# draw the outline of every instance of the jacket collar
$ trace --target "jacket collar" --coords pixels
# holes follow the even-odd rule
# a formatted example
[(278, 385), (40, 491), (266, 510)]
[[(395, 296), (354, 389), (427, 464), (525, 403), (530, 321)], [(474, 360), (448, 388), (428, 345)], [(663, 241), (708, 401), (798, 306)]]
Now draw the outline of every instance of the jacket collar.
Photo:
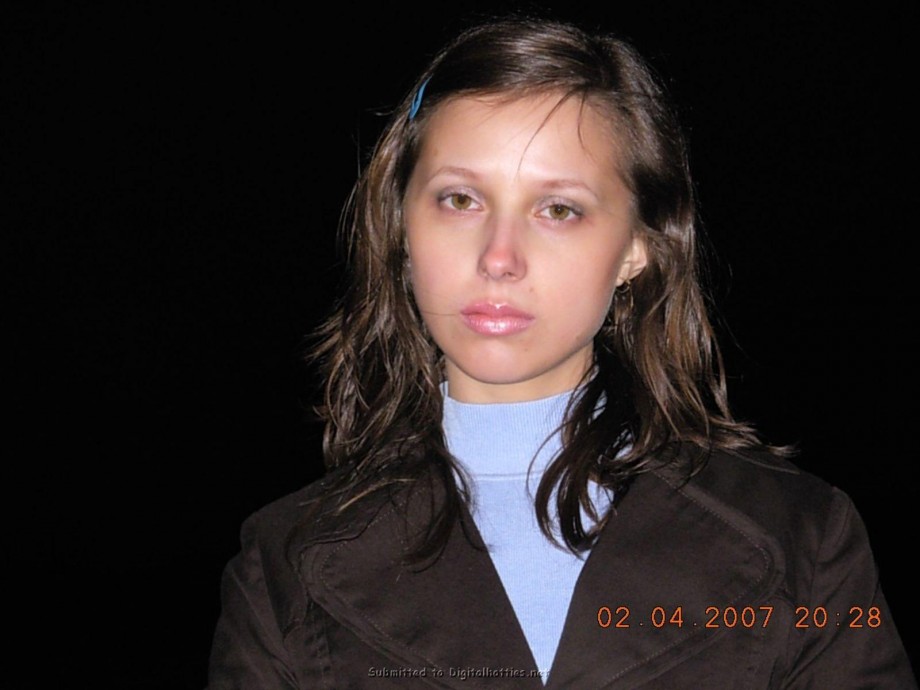
[[(707, 607), (758, 606), (777, 586), (785, 566), (775, 540), (737, 511), (691, 483), (682, 484), (664, 471), (639, 476), (605, 527), (584, 566), (572, 597), (561, 640), (546, 688), (587, 687), (630, 687), (648, 680), (701, 651), (727, 628), (707, 629)], [(364, 502), (360, 509), (324, 522), (309, 540), (299, 545), (302, 579), (311, 599), (370, 646), (407, 668), (441, 669), (443, 687), (476, 687), (450, 673), (452, 668), (494, 673), (482, 681), (491, 688), (544, 688), (541, 679), (494, 675), (499, 669), (527, 672), (536, 666), (497, 573), (468, 512), (464, 514), (466, 532), (457, 524), (442, 555), (425, 569), (411, 569), (400, 562), (413, 530), (425, 523), (429, 501), (388, 500), (380, 497)], [(656, 628), (662, 613), (667, 623)]]

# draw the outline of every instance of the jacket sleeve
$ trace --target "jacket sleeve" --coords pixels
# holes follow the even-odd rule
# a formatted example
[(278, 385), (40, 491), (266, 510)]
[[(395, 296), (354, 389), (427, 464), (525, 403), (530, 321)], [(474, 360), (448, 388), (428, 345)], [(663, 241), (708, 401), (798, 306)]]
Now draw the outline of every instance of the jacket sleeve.
[(276, 614), (269, 591), (264, 556), (259, 544), (258, 531), (254, 520), (250, 518), (243, 526), (241, 535), (242, 551), (229, 562), (224, 571), (221, 586), (221, 612), (216, 628), (211, 651), (208, 676), (209, 690), (286, 690), (298, 687), (284, 643), (284, 632)]
[(797, 653), (785, 686), (791, 690), (831, 688), (911, 690), (917, 688), (915, 676), (880, 587), (877, 569), (864, 525), (849, 498), (839, 490), (835, 490), (814, 568), (810, 592), (805, 601), (796, 602), (794, 635)]

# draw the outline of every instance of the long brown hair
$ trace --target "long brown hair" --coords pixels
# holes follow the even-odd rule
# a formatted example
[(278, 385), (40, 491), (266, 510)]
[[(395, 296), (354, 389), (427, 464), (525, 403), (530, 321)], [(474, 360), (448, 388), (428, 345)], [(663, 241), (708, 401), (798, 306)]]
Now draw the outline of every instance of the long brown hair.
[[(677, 447), (693, 448), (686, 465), (687, 477), (699, 468), (713, 448), (738, 452), (761, 445), (751, 427), (733, 419), (728, 406), (722, 362), (709, 319), (699, 278), (695, 203), (683, 134), (660, 82), (630, 44), (615, 37), (589, 34), (572, 25), (542, 20), (510, 19), (485, 23), (463, 32), (437, 54), (390, 120), (354, 190), (343, 225), (348, 241), (348, 273), (344, 295), (323, 327), (314, 355), (326, 380), (322, 414), (325, 420), (324, 453), (328, 469), (341, 468), (325, 496), (338, 510), (378, 490), (433, 481), (443, 496), (414, 555), (422, 557), (438, 552), (460, 514), (467, 488), (443, 438), (440, 352), (428, 334), (414, 302), (406, 265), (403, 199), (431, 114), (448, 99), (473, 95), (497, 95), (511, 99), (545, 92), (578, 99), (609, 118), (619, 147), (620, 172), (635, 197), (649, 264), (625, 289), (618, 289), (608, 319), (594, 340), (595, 365), (566, 413), (562, 451), (547, 469), (536, 495), (536, 509), (543, 532), (551, 539), (554, 512), (566, 547), (577, 551), (590, 545), (607, 516), (595, 514), (587, 493), (589, 478), (611, 488), (621, 497), (633, 476), (678, 458)], [(583, 528), (581, 508), (600, 523), (594, 530)]]

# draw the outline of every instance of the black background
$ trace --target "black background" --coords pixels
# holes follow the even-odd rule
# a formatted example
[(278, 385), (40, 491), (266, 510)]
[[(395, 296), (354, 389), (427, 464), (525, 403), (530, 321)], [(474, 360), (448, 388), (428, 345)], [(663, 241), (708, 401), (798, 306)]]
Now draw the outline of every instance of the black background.
[[(110, 3), (7, 4), (2, 25), (4, 226), (12, 409), (7, 415), (14, 451), (8, 474), (14, 533), (10, 557), (29, 581), (52, 575), (36, 620), (55, 666), (77, 687), (202, 688), (218, 602), (219, 572), (236, 550), (238, 525), (251, 511), (319, 476), (318, 428), (308, 415), (316, 377), (301, 360), (306, 336), (330, 307), (341, 271), (334, 238), (339, 212), (384, 118), (443, 39), (486, 11), (545, 6), (504, 3), (352, 5)], [(630, 37), (670, 84), (687, 128), (706, 235), (716, 254), (711, 269), (734, 405), (774, 442), (800, 444), (799, 465), (841, 487), (854, 499), (867, 524), (889, 601), (906, 646), (916, 652), (917, 593), (906, 571), (920, 496), (908, 440), (914, 426), (914, 311), (915, 259), (905, 161), (909, 161), (907, 97), (908, 3), (875, 3), (870, 6), (739, 4), (731, 10), (697, 3), (644, 2), (577, 10), (551, 7), (555, 15)]]

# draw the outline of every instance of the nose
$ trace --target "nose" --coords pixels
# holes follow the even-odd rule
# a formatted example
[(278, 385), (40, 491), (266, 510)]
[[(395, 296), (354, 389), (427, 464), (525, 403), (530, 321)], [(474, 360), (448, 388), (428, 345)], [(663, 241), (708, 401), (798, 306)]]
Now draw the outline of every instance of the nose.
[(511, 218), (493, 218), (485, 226), (485, 243), (479, 258), (479, 274), (492, 280), (519, 280), (525, 276), (527, 270), (522, 233), (523, 228)]

